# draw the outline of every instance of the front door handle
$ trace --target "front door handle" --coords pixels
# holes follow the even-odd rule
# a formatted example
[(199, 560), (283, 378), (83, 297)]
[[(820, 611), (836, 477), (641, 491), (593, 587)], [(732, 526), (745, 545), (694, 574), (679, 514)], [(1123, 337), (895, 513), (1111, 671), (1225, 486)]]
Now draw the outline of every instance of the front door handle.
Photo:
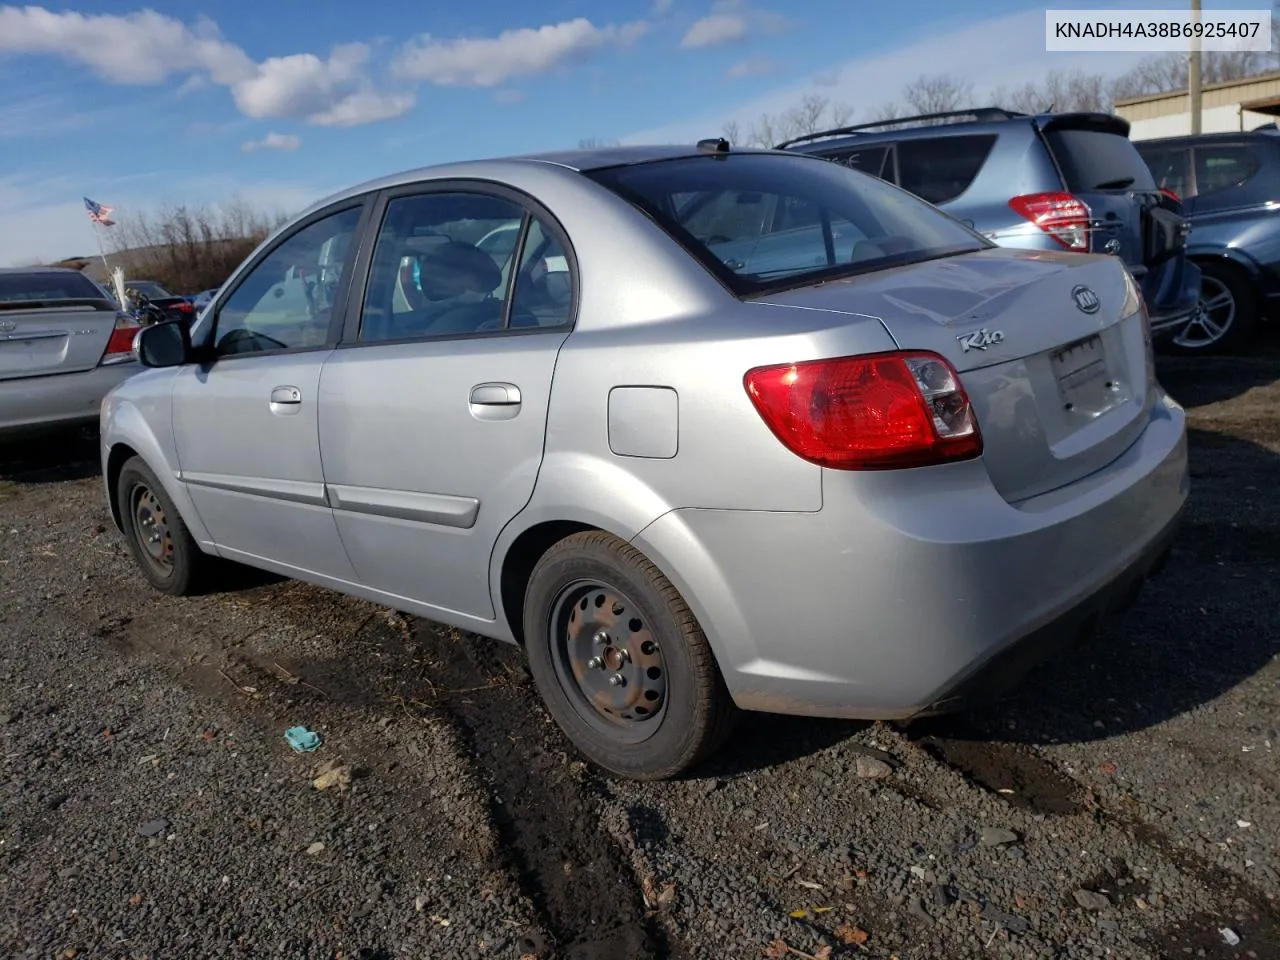
[(272, 413), (279, 416), (287, 416), (296, 415), (301, 408), (302, 396), (300, 389), (295, 386), (283, 385), (276, 387), (271, 391), (269, 407)]
[(470, 413), (475, 419), (483, 421), (502, 421), (514, 419), (521, 411), (521, 391), (515, 384), (500, 382), (476, 384), (470, 391)]
[(521, 394), (519, 389), (516, 385), (508, 383), (484, 383), (473, 387), (470, 394), (470, 403), (479, 406), (502, 406), (519, 405), (521, 401)]

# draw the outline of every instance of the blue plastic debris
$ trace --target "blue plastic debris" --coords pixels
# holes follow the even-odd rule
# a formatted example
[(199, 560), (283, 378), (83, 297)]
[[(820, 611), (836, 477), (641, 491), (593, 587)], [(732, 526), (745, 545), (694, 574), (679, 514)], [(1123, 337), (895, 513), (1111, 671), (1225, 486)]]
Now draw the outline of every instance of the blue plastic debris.
[(295, 751), (301, 753), (314, 751), (321, 745), (322, 739), (319, 734), (302, 726), (298, 726), (287, 729), (284, 735), (286, 740)]

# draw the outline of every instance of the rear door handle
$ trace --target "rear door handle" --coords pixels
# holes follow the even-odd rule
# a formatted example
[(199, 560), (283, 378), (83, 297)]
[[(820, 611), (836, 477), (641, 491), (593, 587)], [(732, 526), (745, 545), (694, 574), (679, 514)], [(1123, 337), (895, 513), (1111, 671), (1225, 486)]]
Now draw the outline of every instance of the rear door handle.
[(519, 389), (516, 385), (508, 383), (484, 383), (473, 387), (470, 394), (470, 403), (479, 406), (512, 406), (521, 404), (521, 394)]

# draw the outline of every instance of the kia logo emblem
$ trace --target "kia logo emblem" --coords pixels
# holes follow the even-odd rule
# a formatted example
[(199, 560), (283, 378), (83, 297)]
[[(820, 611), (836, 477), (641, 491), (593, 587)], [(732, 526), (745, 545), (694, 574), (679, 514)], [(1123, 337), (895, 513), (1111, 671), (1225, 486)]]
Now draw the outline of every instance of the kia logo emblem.
[(1100, 300), (1094, 291), (1085, 285), (1078, 285), (1070, 292), (1078, 309), (1087, 314), (1096, 313), (1100, 307)]

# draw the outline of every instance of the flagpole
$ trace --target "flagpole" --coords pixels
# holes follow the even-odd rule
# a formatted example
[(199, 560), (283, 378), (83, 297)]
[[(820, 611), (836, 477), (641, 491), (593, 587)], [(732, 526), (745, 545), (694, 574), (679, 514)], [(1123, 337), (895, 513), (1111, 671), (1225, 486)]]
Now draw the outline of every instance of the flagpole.
[(110, 268), (105, 253), (100, 232), (101, 227), (94, 221), (92, 225), (95, 238), (97, 243), (104, 268), (104, 281), (110, 278)]

